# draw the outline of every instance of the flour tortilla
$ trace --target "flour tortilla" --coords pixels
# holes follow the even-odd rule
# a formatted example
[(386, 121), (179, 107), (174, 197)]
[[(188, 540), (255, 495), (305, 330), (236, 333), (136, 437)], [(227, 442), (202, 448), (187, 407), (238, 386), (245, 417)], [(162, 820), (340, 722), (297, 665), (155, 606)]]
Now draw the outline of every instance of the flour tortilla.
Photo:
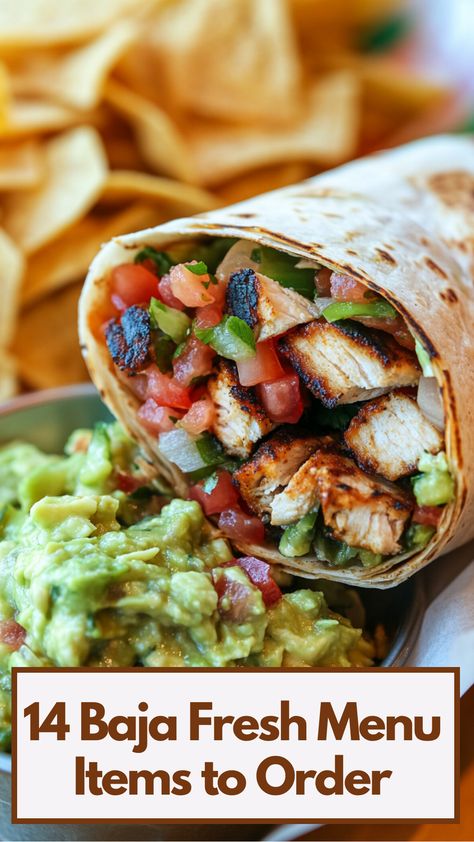
[(187, 490), (184, 475), (159, 452), (156, 439), (140, 426), (135, 415), (139, 404), (117, 376), (98, 331), (95, 336), (90, 326), (90, 316), (101, 309), (107, 296), (106, 276), (113, 266), (133, 259), (135, 252), (145, 246), (164, 248), (175, 242), (195, 239), (206, 235), (243, 238), (322, 263), (337, 271), (349, 273), (389, 300), (406, 319), (416, 337), (429, 349), (442, 392), (446, 419), (446, 449), (457, 487), (455, 501), (446, 507), (436, 534), (425, 549), (409, 557), (401, 555), (370, 569), (355, 566), (344, 569), (332, 568), (311, 556), (290, 560), (280, 555), (274, 546), (237, 545), (242, 552), (257, 555), (310, 578), (322, 577), (367, 587), (387, 588), (399, 584), (436, 557), (474, 538), (474, 403), (474, 293), (474, 141), (467, 137), (447, 136), (427, 139), (355, 162), (289, 188), (262, 195), (233, 206), (188, 219), (174, 220), (156, 228), (117, 238), (105, 246), (93, 262), (85, 284), (80, 307), (81, 344), (92, 378), (110, 409), (140, 442), (149, 457), (181, 497)]

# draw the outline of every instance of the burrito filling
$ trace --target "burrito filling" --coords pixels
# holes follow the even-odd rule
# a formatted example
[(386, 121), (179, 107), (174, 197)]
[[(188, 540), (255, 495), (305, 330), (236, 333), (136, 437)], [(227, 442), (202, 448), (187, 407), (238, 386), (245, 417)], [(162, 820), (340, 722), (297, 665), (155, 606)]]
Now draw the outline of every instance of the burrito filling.
[(441, 393), (428, 352), (391, 303), (355, 278), (313, 261), (292, 256), (254, 242), (219, 239), (175, 245), (162, 252), (148, 247), (135, 254), (134, 263), (116, 266), (110, 274), (110, 310), (102, 327), (108, 350), (119, 377), (138, 399), (138, 418), (145, 429), (159, 440), (159, 449), (186, 475), (190, 497), (200, 502), (206, 514), (216, 519), (226, 537), (249, 544), (275, 543), (287, 559), (312, 554), (331, 566), (376, 566), (393, 556), (418, 552), (434, 536), (446, 505), (454, 499), (454, 483), (444, 451), (444, 419)]

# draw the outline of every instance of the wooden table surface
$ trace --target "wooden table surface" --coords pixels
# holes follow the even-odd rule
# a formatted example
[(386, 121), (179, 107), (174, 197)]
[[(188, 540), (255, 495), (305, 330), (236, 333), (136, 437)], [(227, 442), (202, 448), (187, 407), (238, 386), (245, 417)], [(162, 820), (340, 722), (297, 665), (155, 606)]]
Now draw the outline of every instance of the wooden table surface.
[(454, 824), (419, 824), (397, 825), (372, 824), (368, 825), (330, 825), (301, 837), (306, 842), (336, 842), (363, 842), (404, 842), (408, 840), (430, 842), (473, 842), (474, 838), (474, 687), (461, 699), (461, 822)]

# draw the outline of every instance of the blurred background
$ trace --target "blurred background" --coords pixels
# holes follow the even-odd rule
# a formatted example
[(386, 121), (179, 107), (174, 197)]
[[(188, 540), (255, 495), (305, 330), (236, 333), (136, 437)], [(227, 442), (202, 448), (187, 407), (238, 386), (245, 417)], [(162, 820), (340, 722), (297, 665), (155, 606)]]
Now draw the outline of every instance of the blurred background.
[(194, 0), (0, 0), (0, 401), (23, 390), (45, 388), (86, 379), (76, 339), (76, 306), (83, 276), (100, 244), (116, 234), (155, 225), (170, 218), (199, 212), (300, 180), (359, 155), (439, 131), (474, 129), (474, 0)]

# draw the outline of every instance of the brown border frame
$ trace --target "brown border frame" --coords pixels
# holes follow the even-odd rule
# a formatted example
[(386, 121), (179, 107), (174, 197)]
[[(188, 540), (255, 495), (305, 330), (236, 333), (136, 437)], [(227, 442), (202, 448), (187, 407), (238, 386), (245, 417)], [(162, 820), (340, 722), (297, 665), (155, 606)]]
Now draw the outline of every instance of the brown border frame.
[[(12, 670), (12, 784), (11, 817), (12, 824), (76, 824), (93, 825), (102, 824), (133, 825), (154, 824), (158, 825), (215, 824), (275, 824), (275, 817), (252, 819), (233, 818), (221, 819), (168, 819), (150, 818), (128, 819), (106, 818), (78, 819), (38, 818), (20, 819), (17, 815), (17, 677), (19, 673), (99, 673), (110, 672), (124, 674), (137, 672), (167, 674), (188, 672), (215, 673), (229, 672), (235, 674), (236, 668), (185, 668), (181, 667), (127, 668), (57, 668), (18, 667)], [(333, 824), (409, 824), (417, 823), (452, 824), (460, 823), (460, 667), (454, 667), (344, 668), (309, 668), (305, 667), (287, 668), (240, 668), (239, 671), (248, 673), (273, 672), (282, 674), (301, 673), (381, 673), (449, 673), (454, 675), (454, 817), (449, 819), (436, 819), (425, 817), (404, 819), (396, 818), (357, 819), (316, 817), (311, 819), (292, 818), (278, 819), (278, 824), (312, 824), (316, 823)]]

